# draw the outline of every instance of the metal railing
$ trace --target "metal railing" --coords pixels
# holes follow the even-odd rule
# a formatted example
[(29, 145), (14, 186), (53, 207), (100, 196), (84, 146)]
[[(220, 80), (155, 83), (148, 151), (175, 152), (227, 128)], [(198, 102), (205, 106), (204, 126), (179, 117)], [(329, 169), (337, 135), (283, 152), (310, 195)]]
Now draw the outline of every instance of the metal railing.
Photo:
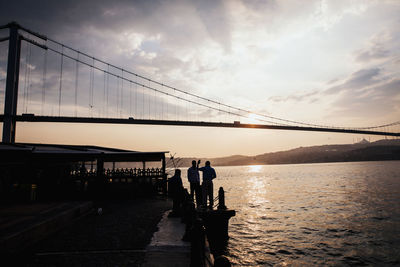
[[(162, 168), (149, 168), (145, 169), (141, 168), (118, 168), (116, 169), (104, 169), (102, 173), (102, 175), (106, 177), (111, 179), (116, 178), (130, 178), (148, 176), (155, 177), (160, 176), (164, 176), (164, 173)], [(82, 170), (75, 170), (71, 171), (70, 175), (73, 177), (87, 177), (94, 176), (98, 175), (97, 170), (93, 169), (93, 170), (80, 169)]]

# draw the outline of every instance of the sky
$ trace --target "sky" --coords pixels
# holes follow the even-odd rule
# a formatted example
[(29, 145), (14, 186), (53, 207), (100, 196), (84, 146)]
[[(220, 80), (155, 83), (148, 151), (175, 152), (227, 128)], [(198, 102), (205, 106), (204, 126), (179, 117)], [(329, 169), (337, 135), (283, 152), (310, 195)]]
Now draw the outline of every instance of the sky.
[[(187, 1), (174, 0), (160, 1), (130, 1), (126, 0), (106, 1), (73, 0), (57, 1), (2, 1), (0, 3), (0, 25), (15, 21), (23, 26), (97, 58), (174, 87), (223, 103), (270, 116), (316, 124), (350, 127), (374, 126), (399, 121), (400, 114), (400, 1), (339, 1), (299, 1), (223, 0)], [(228, 129), (172, 126), (98, 125), (43, 123), (17, 123), (17, 142), (85, 144), (124, 148), (141, 151), (168, 151), (179, 156), (215, 157), (240, 154), (253, 155), (305, 146), (356, 142), (363, 138), (373, 141), (382, 137), (345, 134), (298, 132), (251, 129)], [(56, 85), (57, 62), (54, 58), (54, 74), (48, 69), (49, 84), (52, 76)], [(5, 87), (5, 64), (0, 69), (0, 86)], [(0, 59), (5, 59), (6, 51), (3, 41), (0, 52)], [(33, 81), (36, 68), (38, 74), (40, 67), (31, 64)], [(93, 104), (100, 114), (106, 107)], [(74, 69), (65, 64), (65, 76)], [(165, 99), (157, 95), (154, 105)], [(25, 108), (20, 97), (19, 108)], [(68, 77), (63, 85), (68, 88)], [(20, 96), (23, 84), (20, 79)], [(69, 82), (72, 89), (72, 77)]]

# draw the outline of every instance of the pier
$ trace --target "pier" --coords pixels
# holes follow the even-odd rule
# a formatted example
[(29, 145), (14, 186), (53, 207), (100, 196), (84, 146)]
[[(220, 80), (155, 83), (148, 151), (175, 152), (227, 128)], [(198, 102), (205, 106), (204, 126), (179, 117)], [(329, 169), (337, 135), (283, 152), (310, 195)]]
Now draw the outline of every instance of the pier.
[(186, 196), (180, 218), (168, 217), (172, 204), (168, 197), (168, 188), (165, 157), (165, 152), (140, 152), (92, 146), (51, 145), (47, 144), (1, 144), (0, 146), (0, 176), (2, 184), (1, 190), (0, 223), (0, 243), (1, 255), (19, 265), (23, 265), (32, 263), (41, 265), (63, 263), (74, 265), (84, 263), (91, 265), (130, 263), (148, 266), (160, 266), (164, 262), (177, 264), (171, 266), (214, 266), (214, 256), (220, 256), (228, 239), (228, 225), (230, 217), (235, 216), (235, 211), (226, 208), (223, 188), (220, 188), (216, 203), (215, 209), (205, 209), (195, 208), (192, 198)]

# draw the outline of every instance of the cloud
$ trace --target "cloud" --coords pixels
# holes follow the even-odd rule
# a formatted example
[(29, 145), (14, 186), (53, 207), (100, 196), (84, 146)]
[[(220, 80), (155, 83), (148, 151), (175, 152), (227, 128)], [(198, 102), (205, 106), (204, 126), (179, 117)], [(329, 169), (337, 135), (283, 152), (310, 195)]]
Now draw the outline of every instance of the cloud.
[(389, 55), (389, 50), (383, 49), (385, 48), (381, 45), (380, 44), (370, 47), (369, 49), (357, 51), (356, 55), (355, 56), (356, 61), (361, 62), (367, 62), (372, 60), (377, 59), (387, 58)]
[(212, 39), (228, 50), (230, 43), (230, 35), (229, 18), (223, 1), (130, 1), (126, 0), (108, 1), (99, 1), (83, 0), (79, 1), (67, 0), (62, 2), (45, 0), (38, 3), (27, 0), (9, 3), (1, 17), (2, 24), (15, 20), (24, 26), (43, 33), (62, 41), (68, 41), (85, 42), (84, 36), (88, 42), (92, 36), (97, 37), (104, 43), (109, 44), (127, 33), (132, 32), (143, 35), (147, 39), (157, 35), (161, 36), (162, 45), (170, 49), (187, 47), (191, 45), (195, 47), (202, 44), (204, 40)]
[[(345, 116), (349, 118), (354, 117), (363, 117), (380, 118), (379, 121), (383, 121), (385, 117), (396, 114), (400, 108), (400, 80), (396, 79), (366, 89), (361, 93), (349, 90), (342, 94), (334, 103), (331, 113), (332, 116)], [(390, 119), (394, 120), (395, 116)]]
[(328, 95), (340, 93), (341, 91), (348, 90), (353, 90), (365, 87), (366, 86), (377, 83), (381, 81), (378, 77), (381, 71), (379, 68), (372, 68), (370, 69), (362, 69), (352, 73), (350, 77), (340, 84), (335, 86), (331, 87), (324, 91), (324, 94)]
[(241, 0), (242, 4), (246, 6), (248, 8), (255, 12), (259, 12), (259, 13), (263, 12), (267, 9), (271, 9), (276, 8), (278, 3), (277, 2), (276, 0), (265, 1), (263, 0)]
[(389, 116), (393, 117), (400, 110), (400, 80), (393, 74), (383, 69), (373, 68), (371, 69), (363, 69), (355, 72), (348, 78), (338, 85), (329, 88), (324, 91), (324, 94), (333, 98), (329, 114), (331, 116), (362, 117), (381, 118)]
[[(330, 120), (341, 120), (342, 118), (346, 120), (355, 119), (357, 122), (367, 117), (370, 121), (375, 120), (378, 122), (387, 121), (394, 121), (399, 116), (400, 106), (400, 80), (396, 74), (387, 69), (375, 67), (357, 70), (343, 79), (334, 79), (324, 85), (326, 86), (319, 89), (297, 92), (284, 96), (274, 96), (267, 99), (282, 106), (288, 106), (288, 109), (305, 107), (313, 107), (314, 110), (320, 110), (324, 117)], [(309, 117), (313, 116), (310, 113)]]
[(296, 102), (307, 102), (309, 103), (316, 102), (318, 98), (325, 97), (331, 95), (337, 95), (343, 91), (350, 91), (359, 92), (359, 89), (363, 89), (372, 85), (381, 83), (383, 81), (389, 78), (381, 75), (381, 68), (371, 68), (369, 69), (362, 69), (355, 72), (351, 74), (348, 78), (343, 80), (334, 79), (326, 83), (329, 85), (336, 84), (325, 89), (317, 89), (300, 92), (296, 92), (286, 96), (271, 96), (268, 100), (275, 102), (285, 102), (289, 101)]
[(384, 59), (389, 57), (390, 55), (390, 50), (386, 48), (387, 44), (391, 42), (392, 38), (388, 32), (386, 31), (385, 31), (380, 33), (373, 36), (368, 42), (365, 48), (355, 51), (354, 56), (356, 61), (359, 62), (368, 62), (373, 60)]
[(196, 10), (200, 18), (211, 38), (221, 45), (227, 52), (231, 52), (231, 31), (230, 27), (229, 16), (226, 9), (224, 1), (220, 0), (205, 0), (201, 1), (195, 1), (193, 2), (196, 7)]
[(310, 102), (308, 103), (314, 102), (318, 99), (316, 97), (321, 93), (317, 90), (309, 90), (311, 91), (301, 92), (297, 92), (293, 94), (286, 96), (273, 96), (268, 99), (269, 101), (278, 102), (285, 102), (289, 101), (298, 102)]
[(67, 0), (61, 2), (46, 0), (36, 3), (26, 0), (7, 3), (7, 7), (0, 8), (0, 25), (15, 20), (23, 26), (46, 35), (54, 39), (79, 50), (119, 66), (162, 81), (171, 83), (175, 86), (188, 83), (187, 79), (193, 82), (197, 74), (209, 72), (216, 69), (221, 53), (229, 53), (231, 49), (231, 35), (230, 14), (227, 10), (226, 1), (184, 1), (180, 0), (162, 1), (130, 1), (126, 0), (108, 1), (103, 0), (99, 1), (83, 0), (79, 1)]

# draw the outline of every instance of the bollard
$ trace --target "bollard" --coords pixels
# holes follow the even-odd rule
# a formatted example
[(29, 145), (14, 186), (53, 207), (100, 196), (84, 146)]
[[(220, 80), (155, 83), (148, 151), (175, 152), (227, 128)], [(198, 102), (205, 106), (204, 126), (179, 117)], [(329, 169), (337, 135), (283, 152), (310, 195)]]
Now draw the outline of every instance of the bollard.
[(225, 205), (225, 200), (224, 191), (223, 187), (220, 187), (218, 193), (219, 202), (218, 207), (217, 209), (220, 210), (225, 210), (228, 208)]

